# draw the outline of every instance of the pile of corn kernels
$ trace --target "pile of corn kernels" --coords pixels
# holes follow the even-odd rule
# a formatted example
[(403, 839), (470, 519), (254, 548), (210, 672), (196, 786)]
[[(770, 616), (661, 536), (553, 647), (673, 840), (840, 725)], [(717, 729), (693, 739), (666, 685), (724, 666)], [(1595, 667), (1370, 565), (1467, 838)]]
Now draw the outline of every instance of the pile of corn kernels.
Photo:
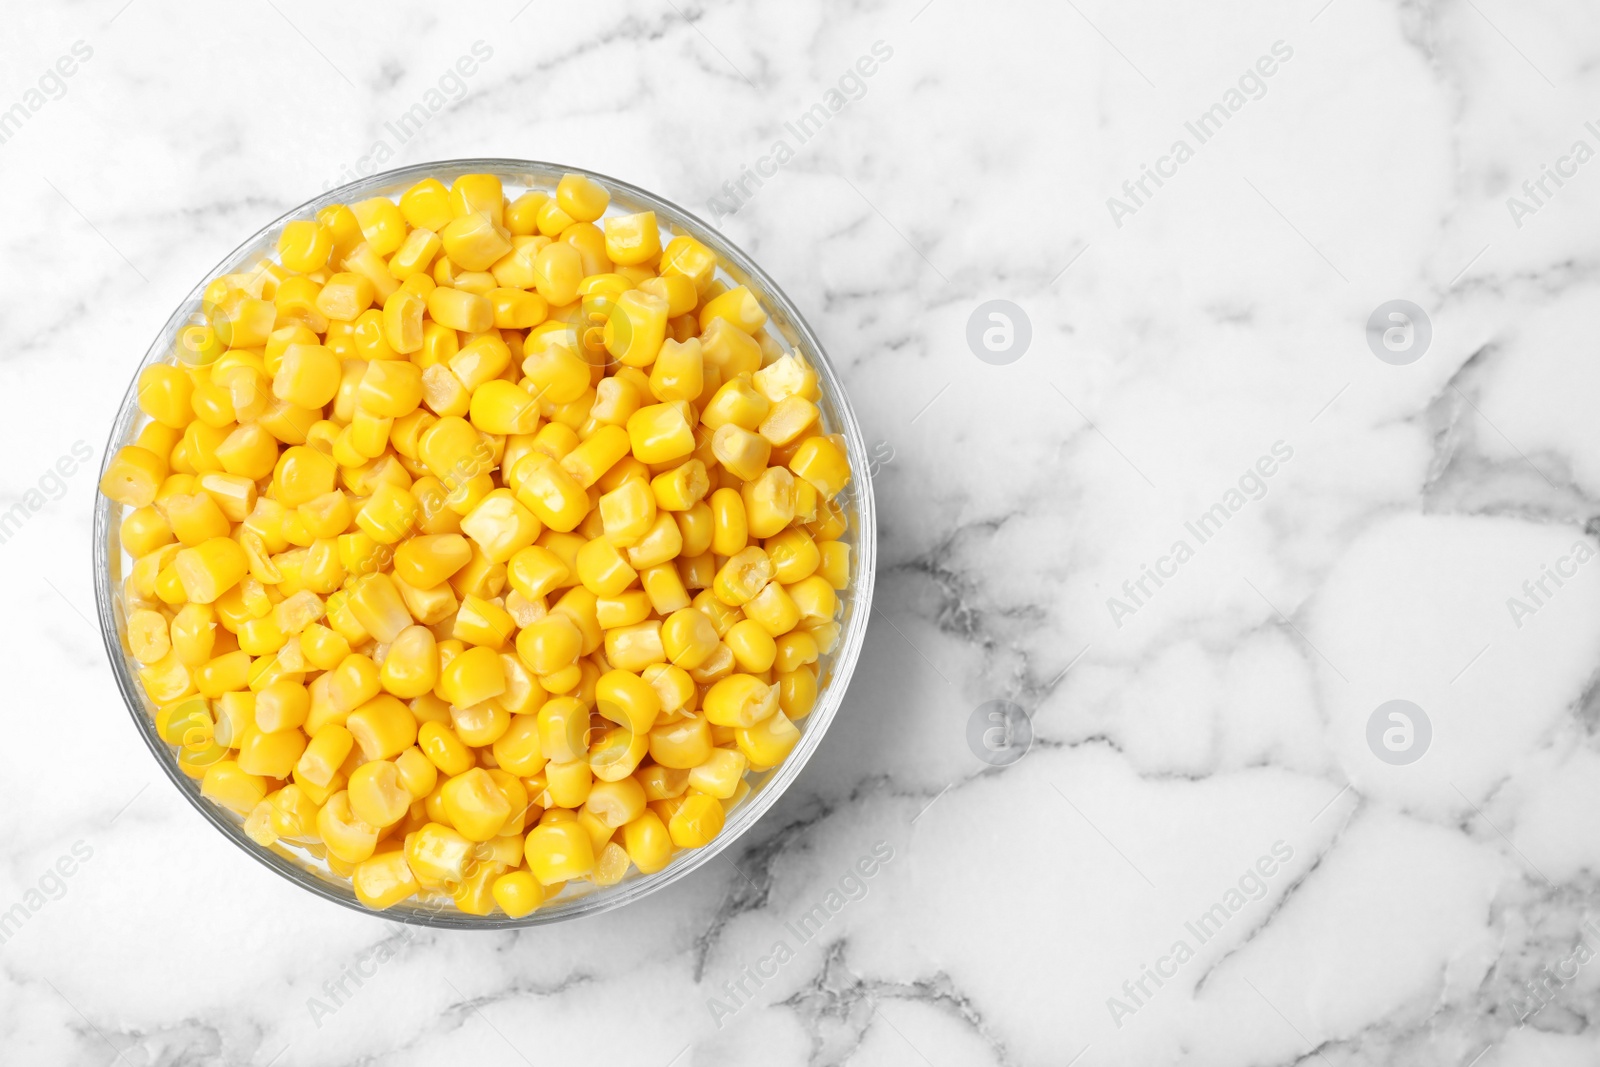
[(239, 814), (254, 842), (321, 857), (366, 906), (382, 909), (410, 899), (475, 915), (526, 916), (578, 879), (606, 887), (714, 840), (755, 774), (785, 759), (817, 697), (819, 660), (838, 642), (840, 598), (851, 570), (841, 493), (851, 476), (843, 437), (823, 431), (816, 370), (771, 337), (756, 294), (716, 278), (716, 255), (688, 233), (664, 241), (654, 212), (607, 216), (608, 191), (582, 175), (508, 201), (495, 175), (423, 180), (400, 196), (332, 206), (282, 228), (274, 260), (209, 284), (200, 318), (179, 334), (171, 360), (144, 368), (135, 393), (148, 422), (109, 462), (100, 490), (125, 508), (119, 542), (132, 561), (125, 584), (126, 639), (160, 734), (207, 798)]

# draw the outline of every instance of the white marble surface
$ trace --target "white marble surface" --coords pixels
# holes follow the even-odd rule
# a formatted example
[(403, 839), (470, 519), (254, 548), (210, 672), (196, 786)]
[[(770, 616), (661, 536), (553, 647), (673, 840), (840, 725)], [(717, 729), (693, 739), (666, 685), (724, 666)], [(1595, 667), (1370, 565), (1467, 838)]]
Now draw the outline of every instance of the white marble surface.
[[(29, 919), (0, 946), (0, 1061), (9, 1064), (893, 1064), (1540, 1065), (1597, 1063), (1600, 806), (1600, 566), (1569, 562), (1600, 499), (1596, 272), (1600, 163), (1561, 162), (1579, 139), (1600, 150), (1600, 19), (1591, 5), (1484, 0), (1170, 4), (738, 3), (367, 5), (9, 3), (0, 42), (0, 109), (22, 101), (27, 120), (0, 145), (0, 375), (5, 389), (3, 510), (22, 502), (27, 522), (0, 546), (8, 687), (0, 756), (0, 910), (28, 903)], [(49, 473), (82, 440), (94, 455), (138, 357), (177, 299), (246, 233), (381, 154), (398, 163), (483, 154), (573, 161), (701, 209), (785, 138), (794, 153), (721, 227), (771, 269), (827, 343), (879, 454), (880, 569), (876, 618), (844, 710), (802, 780), (732, 856), (634, 907), (512, 937), (402, 930), (307, 897), (234, 849), (176, 797), (134, 735), (89, 622), (91, 473)], [(972, 710), (995, 698), (1026, 707), (1037, 739), (1020, 763), (989, 771), (964, 739)], [(968, 315), (994, 297), (1016, 302), (1032, 320), (1032, 347), (1010, 366), (981, 363), (964, 340)], [(1427, 310), (1432, 346), (1406, 367), (1378, 361), (1363, 334), (1371, 310), (1400, 297)], [(1366, 746), (1367, 717), (1388, 699), (1415, 701), (1433, 723), (1422, 760), (1390, 767)], [(1293, 453), (1204, 545), (1185, 529), (1278, 442)], [(785, 131), (878, 43), (893, 53), (809, 141)], [(1187, 128), (1277, 44), (1281, 60), (1204, 144)], [(1126, 616), (1106, 604), (1183, 539), (1196, 551)], [(840, 885), (853, 896), (807, 941), (788, 927)], [(444, 105), (404, 143), (385, 127), (441, 85)], [(1158, 162), (1172, 176), (1115, 215), (1106, 200)], [(330, 1017), (307, 1006), (350, 969), (370, 973)], [(447, 73), (481, 39), (494, 53), (457, 87)], [(93, 53), (59, 84), (43, 75), (80, 40)], [(1573, 175), (1530, 200), (1520, 187), (1558, 164)], [(1532, 602), (1522, 588), (1559, 565), (1573, 575)], [(1223, 905), (1204, 944), (1187, 924)], [(875, 845), (893, 858), (847, 882)]]

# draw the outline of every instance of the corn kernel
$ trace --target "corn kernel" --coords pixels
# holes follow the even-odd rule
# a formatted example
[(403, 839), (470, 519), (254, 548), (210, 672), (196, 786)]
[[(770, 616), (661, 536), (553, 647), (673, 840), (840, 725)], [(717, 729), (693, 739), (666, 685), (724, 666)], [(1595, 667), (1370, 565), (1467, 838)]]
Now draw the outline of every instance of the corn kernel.
[(672, 842), (682, 848), (696, 848), (705, 846), (720, 833), (724, 823), (724, 810), (716, 798), (700, 793), (690, 793), (668, 823)]

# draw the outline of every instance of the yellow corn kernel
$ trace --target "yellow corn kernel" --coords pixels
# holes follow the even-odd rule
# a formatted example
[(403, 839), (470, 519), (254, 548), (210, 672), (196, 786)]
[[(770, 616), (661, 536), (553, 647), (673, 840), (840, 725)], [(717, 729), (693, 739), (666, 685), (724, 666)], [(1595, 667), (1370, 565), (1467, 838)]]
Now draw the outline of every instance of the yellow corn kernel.
[(404, 853), (400, 851), (388, 851), (357, 863), (351, 877), (354, 891), (359, 901), (366, 907), (381, 910), (392, 906), (416, 894), (420, 887), (407, 864)]
[(558, 236), (567, 228), (575, 223), (571, 216), (561, 209), (557, 200), (548, 196), (540, 205), (537, 212), (537, 222), (540, 233), (550, 237)]
[(475, 334), (481, 333), (493, 326), (493, 308), (485, 297), (459, 289), (441, 285), (430, 292), (427, 297), (428, 313), (435, 322), (450, 329)]
[(703, 499), (711, 487), (704, 463), (697, 459), (690, 460), (660, 474), (651, 480), (650, 487), (657, 506), (664, 510), (678, 512), (687, 511)]
[(745, 615), (759, 623), (767, 632), (775, 637), (793, 629), (801, 620), (801, 611), (786, 589), (775, 581), (769, 583), (755, 596), (743, 605)]
[(237, 761), (243, 771), (269, 778), (288, 778), (308, 743), (306, 736), (298, 727), (270, 733), (251, 728), (245, 730), (239, 741)]
[(671, 859), (673, 842), (665, 825), (654, 811), (646, 810), (623, 828), (623, 841), (628, 857), (642, 874), (651, 874), (664, 868)]
[(496, 175), (483, 173), (461, 174), (451, 183), (447, 200), (451, 214), (456, 217), (484, 213), (497, 225), (503, 224), (504, 198), (502, 183)]
[(589, 796), (589, 790), (594, 788), (594, 773), (583, 757), (573, 761), (551, 760), (544, 767), (544, 780), (552, 801), (560, 808), (579, 808)]
[(820, 397), (816, 372), (796, 352), (784, 355), (752, 375), (753, 386), (775, 405), (789, 398), (798, 398), (813, 402)]
[(705, 614), (691, 607), (685, 607), (672, 613), (661, 625), (661, 639), (667, 658), (672, 664), (685, 670), (692, 670), (702, 665), (717, 649), (719, 642), (718, 634)]
[(601, 380), (596, 387), (596, 397), (591, 409), (591, 417), (601, 422), (613, 425), (625, 425), (634, 412), (638, 410), (641, 402), (641, 394), (633, 383), (622, 377), (609, 377)]
[(380, 829), (396, 824), (408, 814), (413, 798), (401, 779), (398, 767), (386, 758), (363, 763), (350, 773), (347, 790), (352, 813), (359, 820)]
[(709, 724), (703, 716), (691, 714), (676, 721), (656, 726), (649, 733), (649, 754), (656, 763), (665, 768), (685, 770), (698, 766), (711, 756), (713, 746)]
[(167, 618), (159, 612), (148, 609), (139, 609), (128, 615), (127, 630), (129, 647), (135, 657), (142, 663), (149, 664), (160, 660), (172, 650)]
[(507, 730), (493, 742), (492, 749), (496, 762), (510, 773), (524, 777), (539, 773), (547, 762), (539, 735), (539, 722), (536, 714), (518, 714), (512, 716)]
[(546, 895), (545, 887), (529, 872), (520, 870), (498, 875), (493, 882), (492, 893), (495, 902), (510, 918), (521, 918), (533, 912), (544, 902)]
[(636, 569), (643, 569), (663, 564), (677, 557), (683, 548), (682, 535), (672, 513), (659, 512), (649, 531), (634, 545), (626, 550), (629, 563)]
[(747, 286), (739, 285), (708, 300), (700, 308), (699, 321), (703, 331), (715, 320), (722, 317), (752, 336), (756, 335), (767, 322), (767, 315)]
[(527, 391), (515, 383), (497, 379), (485, 382), (471, 393), (469, 415), (472, 425), (484, 433), (499, 434), (531, 434), (537, 425), (539, 415), (537, 403)]
[(690, 606), (691, 600), (676, 567), (669, 562), (645, 568), (640, 573), (644, 594), (648, 599), (648, 606), (658, 614), (669, 615), (676, 611)]
[(607, 256), (616, 264), (623, 266), (643, 264), (656, 258), (661, 250), (657, 220), (654, 211), (647, 211), (635, 214), (616, 216), (605, 219), (605, 239)]
[(631, 586), (637, 577), (637, 572), (628, 563), (614, 544), (602, 536), (589, 541), (579, 550), (576, 561), (579, 580), (598, 597), (615, 596)]
[(603, 186), (589, 178), (574, 174), (567, 174), (562, 177), (557, 185), (556, 202), (565, 213), (577, 222), (592, 222), (602, 217), (609, 202), (609, 194)]
[(643, 590), (630, 590), (611, 596), (600, 596), (596, 602), (596, 617), (603, 630), (638, 623), (648, 618), (652, 610), (650, 599)]
[(473, 751), (447, 726), (439, 722), (429, 721), (421, 724), (418, 731), (417, 745), (441, 773), (453, 777), (464, 773), (475, 765), (476, 760)]
[(640, 368), (649, 366), (657, 359), (666, 337), (668, 305), (664, 299), (634, 288), (618, 297), (602, 331), (605, 350), (626, 366)]
[(640, 676), (626, 670), (612, 670), (600, 675), (595, 684), (596, 708), (601, 715), (636, 734), (645, 734), (652, 728), (660, 711), (660, 698), (653, 687)]
[(399, 208), (407, 223), (414, 228), (438, 231), (454, 217), (449, 201), (449, 193), (441, 182), (433, 178), (428, 178), (412, 186), (399, 199)]
[(720, 748), (713, 750), (707, 760), (689, 771), (688, 784), (691, 789), (724, 800), (734, 796), (749, 765), (749, 760), (743, 752)]
[(248, 571), (248, 562), (240, 545), (226, 537), (213, 537), (198, 545), (181, 549), (176, 553), (172, 565), (186, 599), (193, 603), (210, 604), (244, 578)]
[(226, 538), (231, 531), (231, 523), (212, 497), (204, 493), (197, 493), (192, 495), (176, 494), (168, 499), (165, 506), (167, 519), (180, 543), (190, 548), (212, 538)]
[(716, 798), (700, 793), (689, 793), (667, 824), (673, 843), (682, 848), (699, 848), (707, 844), (720, 833), (724, 824), (724, 810)]
[(820, 412), (810, 401), (798, 396), (789, 396), (774, 403), (759, 427), (760, 434), (775, 447), (783, 446), (799, 439), (803, 433), (816, 425)]
[(666, 339), (660, 346), (649, 376), (651, 394), (660, 402), (695, 400), (702, 393), (704, 359), (698, 337), (683, 343)]
[(511, 804), (489, 773), (480, 767), (474, 767), (445, 781), (440, 788), (442, 805), (454, 827), (467, 839), (477, 842), (487, 841), (494, 837), (512, 813)]
[(681, 796), (687, 790), (687, 769), (668, 768), (655, 762), (642, 768), (637, 772), (636, 777), (641, 784), (649, 801), (657, 801)]
[(621, 427), (604, 424), (585, 440), (560, 460), (560, 464), (584, 489), (594, 485), (617, 463), (629, 455), (631, 443), (628, 433)]
[(415, 875), (424, 881), (439, 884), (460, 882), (466, 874), (468, 862), (473, 858), (474, 844), (456, 830), (430, 821), (408, 837), (404, 849), (408, 866)]
[(327, 262), (333, 250), (333, 235), (328, 229), (314, 220), (296, 220), (285, 224), (278, 237), (277, 248), (283, 265), (298, 273), (310, 273), (321, 269)]
[(519, 460), (513, 478), (519, 478), (515, 496), (552, 530), (563, 533), (573, 530), (589, 511), (591, 502), (583, 487), (554, 459), (542, 452), (531, 452)]
[(418, 725), (409, 708), (397, 697), (389, 693), (379, 693), (349, 714), (345, 726), (355, 739), (366, 759), (375, 761), (392, 759), (416, 742)]
[(347, 863), (361, 863), (373, 854), (380, 828), (365, 821), (354, 813), (348, 790), (341, 790), (332, 794), (319, 812), (316, 820), (318, 833), (330, 854)]
[(717, 265), (715, 254), (701, 242), (685, 234), (673, 238), (667, 245), (660, 260), (660, 272), (662, 276), (681, 275), (690, 279), (698, 292), (704, 293), (714, 276)]
[(206, 767), (201, 786), (201, 794), (211, 800), (242, 815), (247, 814), (266, 797), (266, 781), (260, 776), (247, 773), (233, 760), (222, 760)]
[(667, 658), (661, 635), (662, 623), (655, 621), (649, 621), (632, 626), (622, 627), (607, 631), (604, 638), (606, 659), (615, 668), (638, 672), (655, 663), (665, 663)]
[(278, 501), (286, 507), (297, 507), (334, 490), (338, 467), (329, 456), (309, 446), (298, 445), (285, 449), (278, 460), (273, 473), (273, 485)]
[(589, 387), (591, 376), (590, 365), (567, 343), (556, 342), (543, 345), (530, 351), (522, 363), (522, 370), (529, 380), (531, 389), (536, 396), (553, 404), (565, 404), (580, 398)]
[(315, 300), (315, 309), (328, 320), (353, 323), (361, 314), (370, 308), (376, 296), (371, 280), (362, 274), (351, 272), (341, 272), (333, 275), (324, 283)]
[(108, 465), (99, 483), (100, 492), (118, 503), (135, 508), (142, 508), (152, 503), (161, 484), (167, 473), (167, 460), (137, 445), (129, 445), (120, 449)]
[(439, 363), (425, 368), (422, 374), (423, 400), (432, 412), (442, 417), (464, 416), (470, 412), (471, 393), (447, 366)]
[(586, 831), (574, 821), (563, 821), (539, 825), (531, 830), (526, 839), (525, 858), (529, 873), (542, 885), (549, 886), (585, 876), (594, 869), (595, 858), (592, 842)]
[(537, 749), (543, 759), (564, 763), (582, 760), (587, 750), (586, 739), (589, 727), (589, 712), (587, 706), (572, 697), (557, 696), (549, 699), (539, 709), (536, 718)]
[(717, 428), (714, 433), (712, 443), (713, 453), (725, 469), (742, 480), (749, 481), (758, 477), (764, 472), (772, 445), (764, 438), (737, 425), (730, 423)]
[(336, 723), (327, 724), (313, 736), (295, 765), (295, 775), (321, 787), (328, 787), (354, 747), (354, 738), (347, 729)]
[(794, 519), (794, 492), (795, 478), (787, 469), (780, 467), (764, 469), (756, 479), (745, 482), (741, 489), (748, 527), (749, 535), (754, 538), (772, 537), (784, 529)]
[(710, 500), (713, 523), (712, 551), (719, 555), (733, 557), (744, 551), (748, 543), (748, 524), (743, 498), (738, 490), (730, 488), (720, 488), (712, 494)]
[(374, 197), (351, 206), (351, 210), (360, 227), (363, 239), (381, 255), (388, 255), (398, 248), (403, 240), (407, 229), (406, 221), (399, 207), (386, 197)]
[(594, 784), (585, 800), (583, 810), (610, 829), (618, 829), (637, 818), (646, 810), (646, 798), (640, 784), (630, 776), (614, 781), (602, 781)]
[(775, 573), (775, 569), (765, 551), (758, 546), (750, 545), (731, 556), (718, 572), (713, 585), (712, 590), (716, 597), (729, 607), (741, 607), (749, 602), (770, 583)]
[(772, 665), (779, 675), (793, 672), (802, 666), (817, 662), (821, 653), (813, 636), (805, 631), (797, 630), (785, 634), (776, 639), (774, 661)]
[(810, 626), (831, 621), (837, 613), (838, 597), (832, 586), (821, 576), (811, 575), (795, 583), (785, 585), (784, 589), (797, 608), (802, 625)]
[(331, 349), (319, 344), (290, 344), (285, 351), (277, 372), (273, 378), (273, 394), (279, 399), (305, 408), (320, 408), (331, 401), (337, 392), (342, 371), (339, 358)]
[(356, 515), (355, 520), (357, 526), (379, 545), (394, 545), (409, 535), (415, 526), (420, 509), (419, 504), (409, 491), (387, 482), (378, 485)]
[(357, 392), (357, 402), (364, 411), (379, 418), (399, 418), (417, 409), (423, 398), (422, 370), (413, 363), (400, 360), (375, 360), (368, 363)]
[(431, 287), (432, 279), (425, 273), (438, 255), (442, 247), (442, 242), (437, 232), (427, 228), (416, 228), (409, 233), (402, 244), (388, 260), (387, 269), (391, 277), (403, 282), (413, 279), (422, 279), (417, 284), (424, 287), (422, 291), (412, 290), (413, 296), (425, 296), (426, 289)]
[(801, 529), (791, 528), (766, 539), (763, 546), (773, 566), (774, 579), (785, 584), (792, 584), (810, 576), (817, 571), (822, 559), (822, 553), (808, 533)]
[(456, 533), (414, 536), (400, 543), (395, 549), (393, 567), (395, 577), (418, 589), (430, 589), (443, 583), (465, 566), (472, 556), (472, 549), (466, 538)]
[[(341, 264), (347, 272), (359, 275), (369, 281), (373, 288), (375, 302), (380, 305), (387, 301), (399, 288), (400, 284), (383, 255), (367, 242), (363, 242), (350, 252)], [(369, 309), (358, 316), (356, 340), (358, 351), (362, 351), (366, 358), (389, 358), (365, 354), (374, 340), (381, 345), (381, 310)], [(368, 324), (368, 331), (377, 330), (376, 338), (369, 335), (365, 340), (360, 336), (363, 325)]]
[(816, 436), (803, 441), (789, 462), (788, 467), (797, 476), (812, 484), (822, 497), (830, 500), (848, 483), (851, 473), (847, 457), (841, 447), (828, 437)]
[(469, 707), (498, 696), (505, 691), (505, 677), (501, 661), (492, 647), (475, 646), (460, 653), (443, 666), (439, 679), (439, 694), (456, 708)]
[(518, 552), (532, 545), (542, 529), (539, 520), (515, 498), (510, 489), (491, 490), (461, 521), (462, 532), (474, 541), (485, 556), (496, 563), (506, 562)]
[(548, 314), (548, 303), (542, 295), (512, 288), (496, 287), (485, 294), (493, 310), (494, 325), (498, 328), (524, 330), (538, 325), (544, 321)]
[(507, 576), (512, 588), (530, 601), (535, 601), (567, 583), (571, 569), (566, 561), (546, 547), (535, 545), (519, 550), (507, 563)]
[(725, 382), (714, 394), (701, 413), (700, 422), (713, 432), (727, 425), (733, 425), (754, 433), (771, 411), (771, 403), (752, 387), (746, 378), (739, 377)]
[(501, 607), (486, 599), (470, 594), (464, 597), (457, 614), (451, 636), (468, 644), (499, 650), (516, 627), (514, 619)]
[(261, 732), (269, 733), (298, 728), (305, 724), (310, 707), (310, 694), (304, 685), (288, 679), (280, 679), (264, 687), (256, 696), (254, 711), (254, 724)]
[(380, 572), (364, 576), (349, 586), (346, 605), (362, 628), (379, 641), (385, 643), (393, 642), (413, 621), (396, 585), (388, 573)]
[(174, 429), (183, 430), (194, 418), (192, 405), (193, 379), (181, 368), (167, 363), (155, 363), (143, 368), (138, 377), (136, 387), (136, 401), (140, 409), (158, 423)]
[(466, 565), (449, 580), (450, 587), (460, 596), (475, 595), (488, 599), (499, 596), (506, 583), (506, 566), (488, 559), (475, 544), (471, 547), (473, 554)]
[(699, 297), (693, 281), (686, 276), (673, 274), (647, 279), (639, 284), (640, 289), (667, 301), (669, 317), (676, 319), (682, 317), (687, 318), (698, 302)]
[(533, 266), (536, 292), (548, 302), (549, 308), (558, 308), (572, 303), (578, 298), (578, 288), (583, 276), (583, 260), (577, 249), (566, 243), (554, 242), (540, 247), (535, 256)]
[(634, 546), (653, 529), (657, 515), (657, 504), (652, 488), (641, 480), (631, 480), (600, 497), (599, 510), (605, 535), (614, 545), (625, 548)]
[(705, 695), (702, 704), (703, 713), (713, 725), (731, 727), (750, 727), (778, 710), (776, 688), (747, 673), (735, 673), (715, 683)]
[(773, 666), (777, 655), (777, 646), (775, 640), (756, 620), (746, 618), (731, 627), (724, 639), (740, 670), (752, 674), (760, 674)]
[(745, 754), (753, 767), (762, 768), (774, 766), (787, 757), (800, 738), (800, 733), (783, 711), (779, 710), (751, 726), (736, 729), (735, 736), (739, 750)]
[(152, 505), (144, 505), (130, 511), (119, 526), (119, 539), (124, 549), (135, 559), (146, 555), (172, 542), (174, 538), (172, 530), (165, 517)]
[(516, 641), (517, 651), (524, 663), (538, 676), (549, 675), (573, 665), (582, 651), (583, 636), (576, 623), (568, 615), (552, 612), (519, 632)]
[(415, 801), (424, 799), (433, 791), (437, 784), (438, 771), (436, 767), (417, 746), (407, 748), (396, 757), (394, 761), (403, 783)]

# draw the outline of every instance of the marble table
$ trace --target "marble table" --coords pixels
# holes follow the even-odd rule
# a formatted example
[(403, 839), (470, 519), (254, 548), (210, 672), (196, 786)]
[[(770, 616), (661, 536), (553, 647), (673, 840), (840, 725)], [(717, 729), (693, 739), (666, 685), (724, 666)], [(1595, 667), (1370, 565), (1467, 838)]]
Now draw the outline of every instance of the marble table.
[[(813, 5), (653, 2), (342, 5), (101, 0), (11, 7), (0, 43), (0, 368), (6, 397), (0, 535), (7, 683), (1, 755), (0, 1062), (20, 1064), (1058, 1065), (1542, 1065), (1599, 1063), (1596, 871), (1600, 866), (1600, 590), (1596, 246), (1600, 228), (1600, 15), (1578, 3), (973, 3), (939, 0)], [(309, 898), (206, 827), (156, 770), (116, 695), (92, 617), (89, 522), (105, 430), (137, 359), (176, 301), (242, 237), (319, 190), (385, 167), (475, 154), (552, 159), (608, 172), (688, 205), (763, 262), (809, 317), (847, 383), (873, 453), (881, 557), (871, 632), (839, 717), (795, 788), (725, 859), (634, 906), (593, 919), (503, 936), (406, 929)]]

